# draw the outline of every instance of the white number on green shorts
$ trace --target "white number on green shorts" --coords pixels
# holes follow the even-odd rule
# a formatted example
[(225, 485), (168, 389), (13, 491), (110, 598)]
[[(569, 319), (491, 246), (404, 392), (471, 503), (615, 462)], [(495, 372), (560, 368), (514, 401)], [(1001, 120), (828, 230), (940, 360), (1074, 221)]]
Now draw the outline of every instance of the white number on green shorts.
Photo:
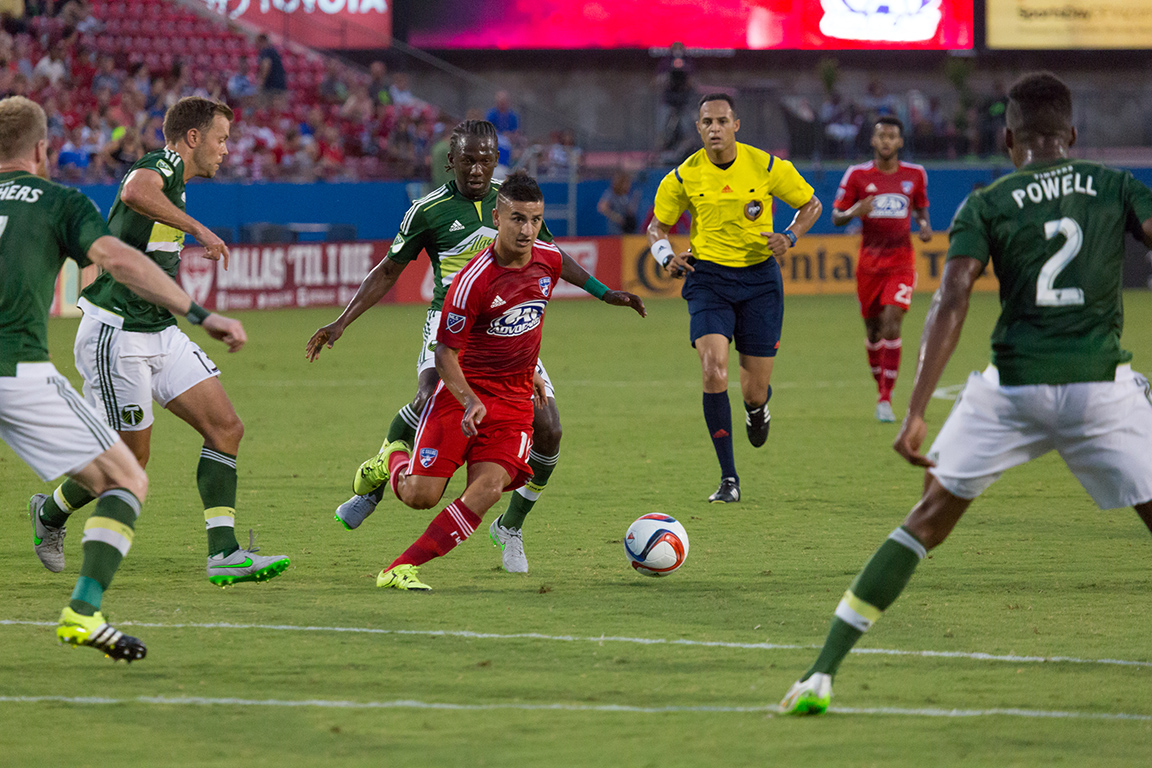
[(1036, 306), (1072, 306), (1084, 304), (1084, 294), (1082, 288), (1055, 288), (1054, 284), (1059, 274), (1079, 253), (1083, 240), (1081, 228), (1075, 220), (1067, 217), (1045, 222), (1045, 237), (1050, 240), (1058, 234), (1064, 235), (1065, 242), (1056, 253), (1045, 262), (1039, 273), (1037, 281)]
[(9, 216), (5, 215), (0, 216), (0, 237), (1, 239), (5, 230), (9, 220)]

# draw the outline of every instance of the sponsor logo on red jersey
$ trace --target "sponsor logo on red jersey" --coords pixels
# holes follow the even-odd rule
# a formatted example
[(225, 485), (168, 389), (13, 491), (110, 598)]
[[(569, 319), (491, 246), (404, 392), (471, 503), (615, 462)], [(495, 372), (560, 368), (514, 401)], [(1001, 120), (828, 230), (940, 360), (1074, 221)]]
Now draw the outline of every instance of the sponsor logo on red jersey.
[(531, 300), (511, 307), (498, 317), (492, 320), (486, 333), (494, 336), (507, 337), (518, 336), (531, 331), (541, 324), (547, 302), (542, 300)]

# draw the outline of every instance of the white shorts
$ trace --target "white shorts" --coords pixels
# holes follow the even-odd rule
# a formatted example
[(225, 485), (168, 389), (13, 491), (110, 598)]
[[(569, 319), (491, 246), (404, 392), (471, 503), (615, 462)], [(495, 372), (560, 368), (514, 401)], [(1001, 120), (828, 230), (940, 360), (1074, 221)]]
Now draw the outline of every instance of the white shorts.
[(164, 407), (172, 400), (206, 379), (218, 376), (219, 370), (207, 355), (176, 326), (150, 333), (125, 331), (103, 323), (88, 314), (80, 322), (74, 349), (76, 367), (84, 379), (84, 395), (89, 404), (117, 431), (141, 431), (151, 426), (154, 420), (151, 404), (153, 400)]
[(973, 372), (927, 455), (938, 464), (930, 471), (951, 494), (973, 500), (1008, 470), (1055, 449), (1099, 507), (1109, 509), (1130, 506), (1152, 500), (1152, 406), (1147, 379), (1124, 365), (1118, 367), (1115, 381), (1077, 383), (1061, 385), (1000, 386), (998, 372), (992, 365), (983, 374)]
[[(436, 335), (440, 321), (441, 311), (428, 309), (426, 321), (423, 332), (422, 346), (417, 361), (417, 373), (418, 377), (423, 371), (435, 368), (435, 350), (437, 343)], [(544, 380), (546, 393), (549, 398), (555, 399), (555, 390), (543, 364), (538, 360), (536, 366), (536, 371)]]
[(16, 377), (0, 377), (0, 435), (5, 443), (45, 481), (80, 471), (117, 442), (120, 438), (105, 425), (98, 413), (89, 406), (50, 362), (18, 364)]

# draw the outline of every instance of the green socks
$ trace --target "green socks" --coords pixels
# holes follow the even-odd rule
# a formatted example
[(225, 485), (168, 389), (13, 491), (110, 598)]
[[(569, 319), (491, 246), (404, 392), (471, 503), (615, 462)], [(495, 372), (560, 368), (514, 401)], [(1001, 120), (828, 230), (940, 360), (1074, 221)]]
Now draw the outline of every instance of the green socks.
[(926, 548), (902, 526), (895, 529), (875, 553), (852, 583), (837, 607), (828, 636), (819, 657), (802, 679), (806, 679), (815, 673), (835, 674), (841, 662), (860, 638), (901, 593), (919, 563), (926, 555)]
[(416, 431), (419, 421), (420, 414), (415, 412), (409, 404), (401, 408), (392, 421), (387, 432), (387, 441), (392, 442), (402, 439), (410, 445), (414, 444)]
[(72, 513), (95, 499), (85, 488), (69, 477), (47, 498), (40, 512), (40, 519), (47, 526), (57, 528), (65, 526), (68, 518)]
[(223, 453), (203, 446), (197, 469), (197, 484), (205, 511), (209, 556), (220, 554), (227, 555), (239, 549), (234, 530), (237, 477), (235, 456)]
[(499, 519), (499, 523), (502, 527), (512, 529), (520, 529), (527, 515), (538, 499), (545, 488), (558, 460), (558, 454), (550, 456), (543, 456), (530, 450), (528, 462), (533, 471), (533, 476), (526, 485), (520, 488), (512, 495), (508, 508)]
[(123, 489), (111, 489), (100, 496), (93, 515), (86, 521), (82, 542), (84, 556), (79, 578), (69, 604), (72, 610), (83, 615), (92, 615), (99, 610), (103, 593), (108, 587), (124, 556), (129, 552), (134, 536), (134, 523), (140, 512), (140, 503), (132, 493)]

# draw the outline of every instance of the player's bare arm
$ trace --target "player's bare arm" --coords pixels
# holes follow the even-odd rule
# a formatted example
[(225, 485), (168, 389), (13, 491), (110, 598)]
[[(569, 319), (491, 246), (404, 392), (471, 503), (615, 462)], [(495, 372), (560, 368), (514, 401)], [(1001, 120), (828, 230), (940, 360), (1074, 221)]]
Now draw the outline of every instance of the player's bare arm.
[[(672, 277), (679, 278), (694, 270), (690, 261), (691, 253), (690, 248), (678, 254), (673, 252), (669, 244), (667, 248), (668, 253), (662, 256), (653, 251), (653, 255), (663, 264), (666, 272)], [(650, 248), (657, 249), (663, 247), (656, 244), (663, 241), (666, 245), (673, 224), (665, 224), (654, 217), (647, 228), (647, 234)], [(672, 259), (667, 259), (670, 254)]]
[(306, 346), (306, 357), (310, 361), (317, 359), (324, 346), (331, 348), (350, 324), (368, 309), (377, 304), (392, 289), (407, 264), (395, 262), (386, 257), (375, 266), (363, 280), (354, 296), (340, 316), (334, 322), (319, 329), (313, 334)]
[(486, 415), (486, 408), (467, 382), (459, 363), (459, 350), (438, 343), (435, 354), (436, 369), (445, 387), (464, 407), (464, 413), (461, 423), (461, 429), (466, 436), (473, 437), (478, 434), (477, 426), (481, 423)]
[[(561, 279), (579, 287), (583, 288), (592, 276), (561, 248), (560, 250), (562, 257), (562, 264)], [(646, 317), (646, 309), (641, 298), (629, 292), (609, 289), (603, 296), (602, 300), (609, 305), (630, 307), (642, 317)]]
[(847, 209), (841, 211), (834, 208), (831, 214), (832, 221), (835, 226), (845, 226), (854, 218), (865, 218), (871, 213), (874, 195), (870, 195), (858, 201)]
[(164, 179), (159, 172), (145, 168), (138, 168), (129, 175), (124, 184), (120, 196), (122, 202), (132, 210), (152, 220), (178, 229), (194, 237), (204, 248), (204, 257), (213, 261), (223, 259), (224, 270), (227, 270), (229, 253), (226, 245), (220, 237), (171, 202), (163, 192)]
[(919, 227), (918, 236), (922, 242), (927, 242), (932, 238), (933, 234), (928, 214), (927, 208), (918, 208), (913, 211), (913, 215)]
[(933, 466), (933, 462), (919, 452), (926, 434), (925, 412), (932, 394), (935, 390), (945, 367), (957, 345), (969, 306), (969, 300), (974, 284), (985, 268), (983, 263), (973, 258), (962, 257), (949, 259), (945, 266), (940, 288), (936, 293), (929, 308), (921, 341), (913, 389), (906, 416), (893, 448), (911, 464), (923, 467)]
[[(105, 269), (116, 280), (147, 301), (162, 306), (177, 315), (187, 315), (192, 305), (192, 298), (152, 261), (136, 249), (109, 235), (98, 238), (91, 246), (86, 254), (89, 260)], [(237, 320), (211, 312), (201, 323), (210, 336), (227, 344), (230, 352), (237, 352), (246, 342), (246, 334), (241, 323)]]
[[(822, 204), (817, 196), (813, 195), (807, 203), (797, 210), (792, 221), (787, 228), (798, 238), (804, 236), (819, 218), (822, 212)], [(771, 233), (763, 232), (761, 234), (767, 237), (768, 244), (777, 260), (786, 253), (792, 242), (785, 234), (775, 232)]]
[(1141, 226), (1143, 237), (1143, 242), (1147, 247), (1152, 248), (1152, 219), (1149, 219), (1142, 222)]

